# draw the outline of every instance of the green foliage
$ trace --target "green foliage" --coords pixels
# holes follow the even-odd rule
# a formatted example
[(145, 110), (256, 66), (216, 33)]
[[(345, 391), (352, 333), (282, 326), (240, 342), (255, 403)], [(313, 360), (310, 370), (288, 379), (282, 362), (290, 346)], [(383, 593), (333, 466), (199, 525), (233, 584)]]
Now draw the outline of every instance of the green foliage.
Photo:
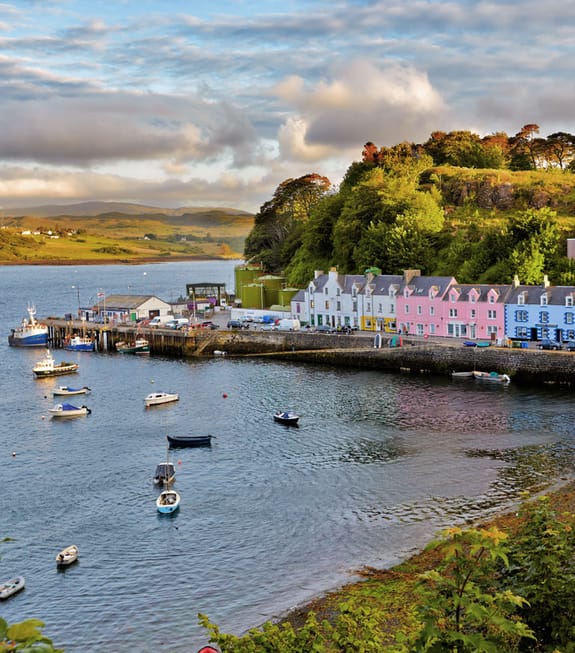
[[(573, 617), (573, 606), (575, 602), (575, 516), (569, 513), (559, 514), (551, 507), (549, 497), (543, 496), (524, 504), (520, 511), (522, 526), (510, 545), (509, 558), (510, 565), (506, 579), (512, 590), (522, 595), (527, 601), (519, 610), (520, 616), (534, 632), (543, 650), (551, 651), (558, 648), (565, 653), (572, 653), (575, 649), (575, 621)], [(522, 642), (521, 650), (533, 650), (531, 642)]]
[(525, 600), (507, 590), (497, 588), (497, 564), (507, 565), (506, 535), (496, 528), (462, 530), (458, 528), (446, 530), (442, 539), (429, 545), (441, 553), (442, 557), (436, 568), (422, 575), (421, 598), (419, 610), (423, 626), (412, 650), (433, 652), (450, 651), (457, 653), (495, 653), (514, 650), (519, 639), (532, 637), (529, 628), (513, 615), (517, 608), (525, 604)]
[(0, 617), (0, 652), (16, 651), (20, 653), (63, 653), (63, 650), (54, 648), (52, 641), (43, 635), (41, 631), (45, 624), (41, 621), (36, 619), (31, 619), (18, 623), (10, 625)]
[(325, 620), (319, 623), (314, 612), (309, 613), (303, 626), (296, 630), (290, 623), (276, 624), (267, 621), (261, 628), (252, 629), (242, 637), (222, 633), (216, 624), (211, 623), (206, 615), (198, 614), (199, 623), (209, 632), (209, 641), (218, 645), (222, 653), (380, 653), (386, 639), (381, 631), (378, 612), (366, 606), (358, 607), (348, 602), (340, 605), (338, 615), (334, 625)]

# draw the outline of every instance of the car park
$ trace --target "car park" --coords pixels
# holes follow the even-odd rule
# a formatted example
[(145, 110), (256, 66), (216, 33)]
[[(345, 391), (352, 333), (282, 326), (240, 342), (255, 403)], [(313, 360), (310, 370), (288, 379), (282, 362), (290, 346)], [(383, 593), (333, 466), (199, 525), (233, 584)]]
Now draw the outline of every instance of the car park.
[(552, 339), (544, 339), (537, 345), (538, 349), (543, 350), (562, 350), (563, 346), (560, 342)]

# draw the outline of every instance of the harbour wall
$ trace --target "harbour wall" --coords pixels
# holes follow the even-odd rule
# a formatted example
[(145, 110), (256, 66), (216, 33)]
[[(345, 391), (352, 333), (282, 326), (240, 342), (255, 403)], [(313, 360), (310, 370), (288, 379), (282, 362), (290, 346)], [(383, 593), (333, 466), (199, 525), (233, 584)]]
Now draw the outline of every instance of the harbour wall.
[[(199, 357), (212, 356), (216, 352), (224, 352), (229, 356), (260, 356), (309, 363), (407, 373), (450, 375), (452, 371), (493, 371), (508, 374), (515, 383), (534, 385), (559, 384), (575, 387), (575, 353), (501, 347), (465, 347), (459, 341), (404, 339), (402, 347), (390, 347), (390, 337), (382, 337), (381, 348), (375, 348), (373, 334), (324, 334), (304, 332), (289, 332), (223, 329), (178, 331), (167, 329), (144, 329), (120, 325), (94, 325), (84, 326), (84, 333), (95, 336), (98, 350), (113, 352), (116, 342), (133, 340), (138, 336), (148, 339), (152, 354), (176, 357)], [(50, 345), (55, 348), (61, 347), (66, 336), (78, 331), (77, 325), (61, 320), (51, 320), (49, 324), (50, 332)]]

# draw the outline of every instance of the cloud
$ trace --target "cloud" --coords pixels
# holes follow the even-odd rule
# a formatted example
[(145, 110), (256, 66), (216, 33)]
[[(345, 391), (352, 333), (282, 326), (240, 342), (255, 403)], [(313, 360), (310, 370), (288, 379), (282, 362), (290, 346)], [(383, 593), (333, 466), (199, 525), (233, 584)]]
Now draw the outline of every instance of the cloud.
[(379, 65), (365, 59), (357, 59), (339, 67), (330, 80), (323, 80), (312, 88), (299, 77), (292, 76), (284, 80), (273, 89), (276, 96), (293, 107), (298, 117), (289, 117), (278, 131), (282, 155), (303, 161), (319, 160), (351, 148), (359, 153), (365, 141), (372, 141), (379, 145), (391, 145), (406, 140), (425, 140), (447, 107), (438, 91), (434, 89), (425, 73), (410, 65), (389, 64)]

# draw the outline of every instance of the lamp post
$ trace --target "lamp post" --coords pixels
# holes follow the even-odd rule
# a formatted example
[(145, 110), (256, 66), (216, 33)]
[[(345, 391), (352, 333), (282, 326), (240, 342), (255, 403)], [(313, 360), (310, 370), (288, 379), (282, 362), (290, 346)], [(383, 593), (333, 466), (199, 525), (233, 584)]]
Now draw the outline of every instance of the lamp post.
[(78, 318), (80, 315), (81, 302), (80, 299), (80, 290), (79, 286), (73, 285), (72, 284), (71, 288), (76, 290), (77, 297), (78, 313)]

